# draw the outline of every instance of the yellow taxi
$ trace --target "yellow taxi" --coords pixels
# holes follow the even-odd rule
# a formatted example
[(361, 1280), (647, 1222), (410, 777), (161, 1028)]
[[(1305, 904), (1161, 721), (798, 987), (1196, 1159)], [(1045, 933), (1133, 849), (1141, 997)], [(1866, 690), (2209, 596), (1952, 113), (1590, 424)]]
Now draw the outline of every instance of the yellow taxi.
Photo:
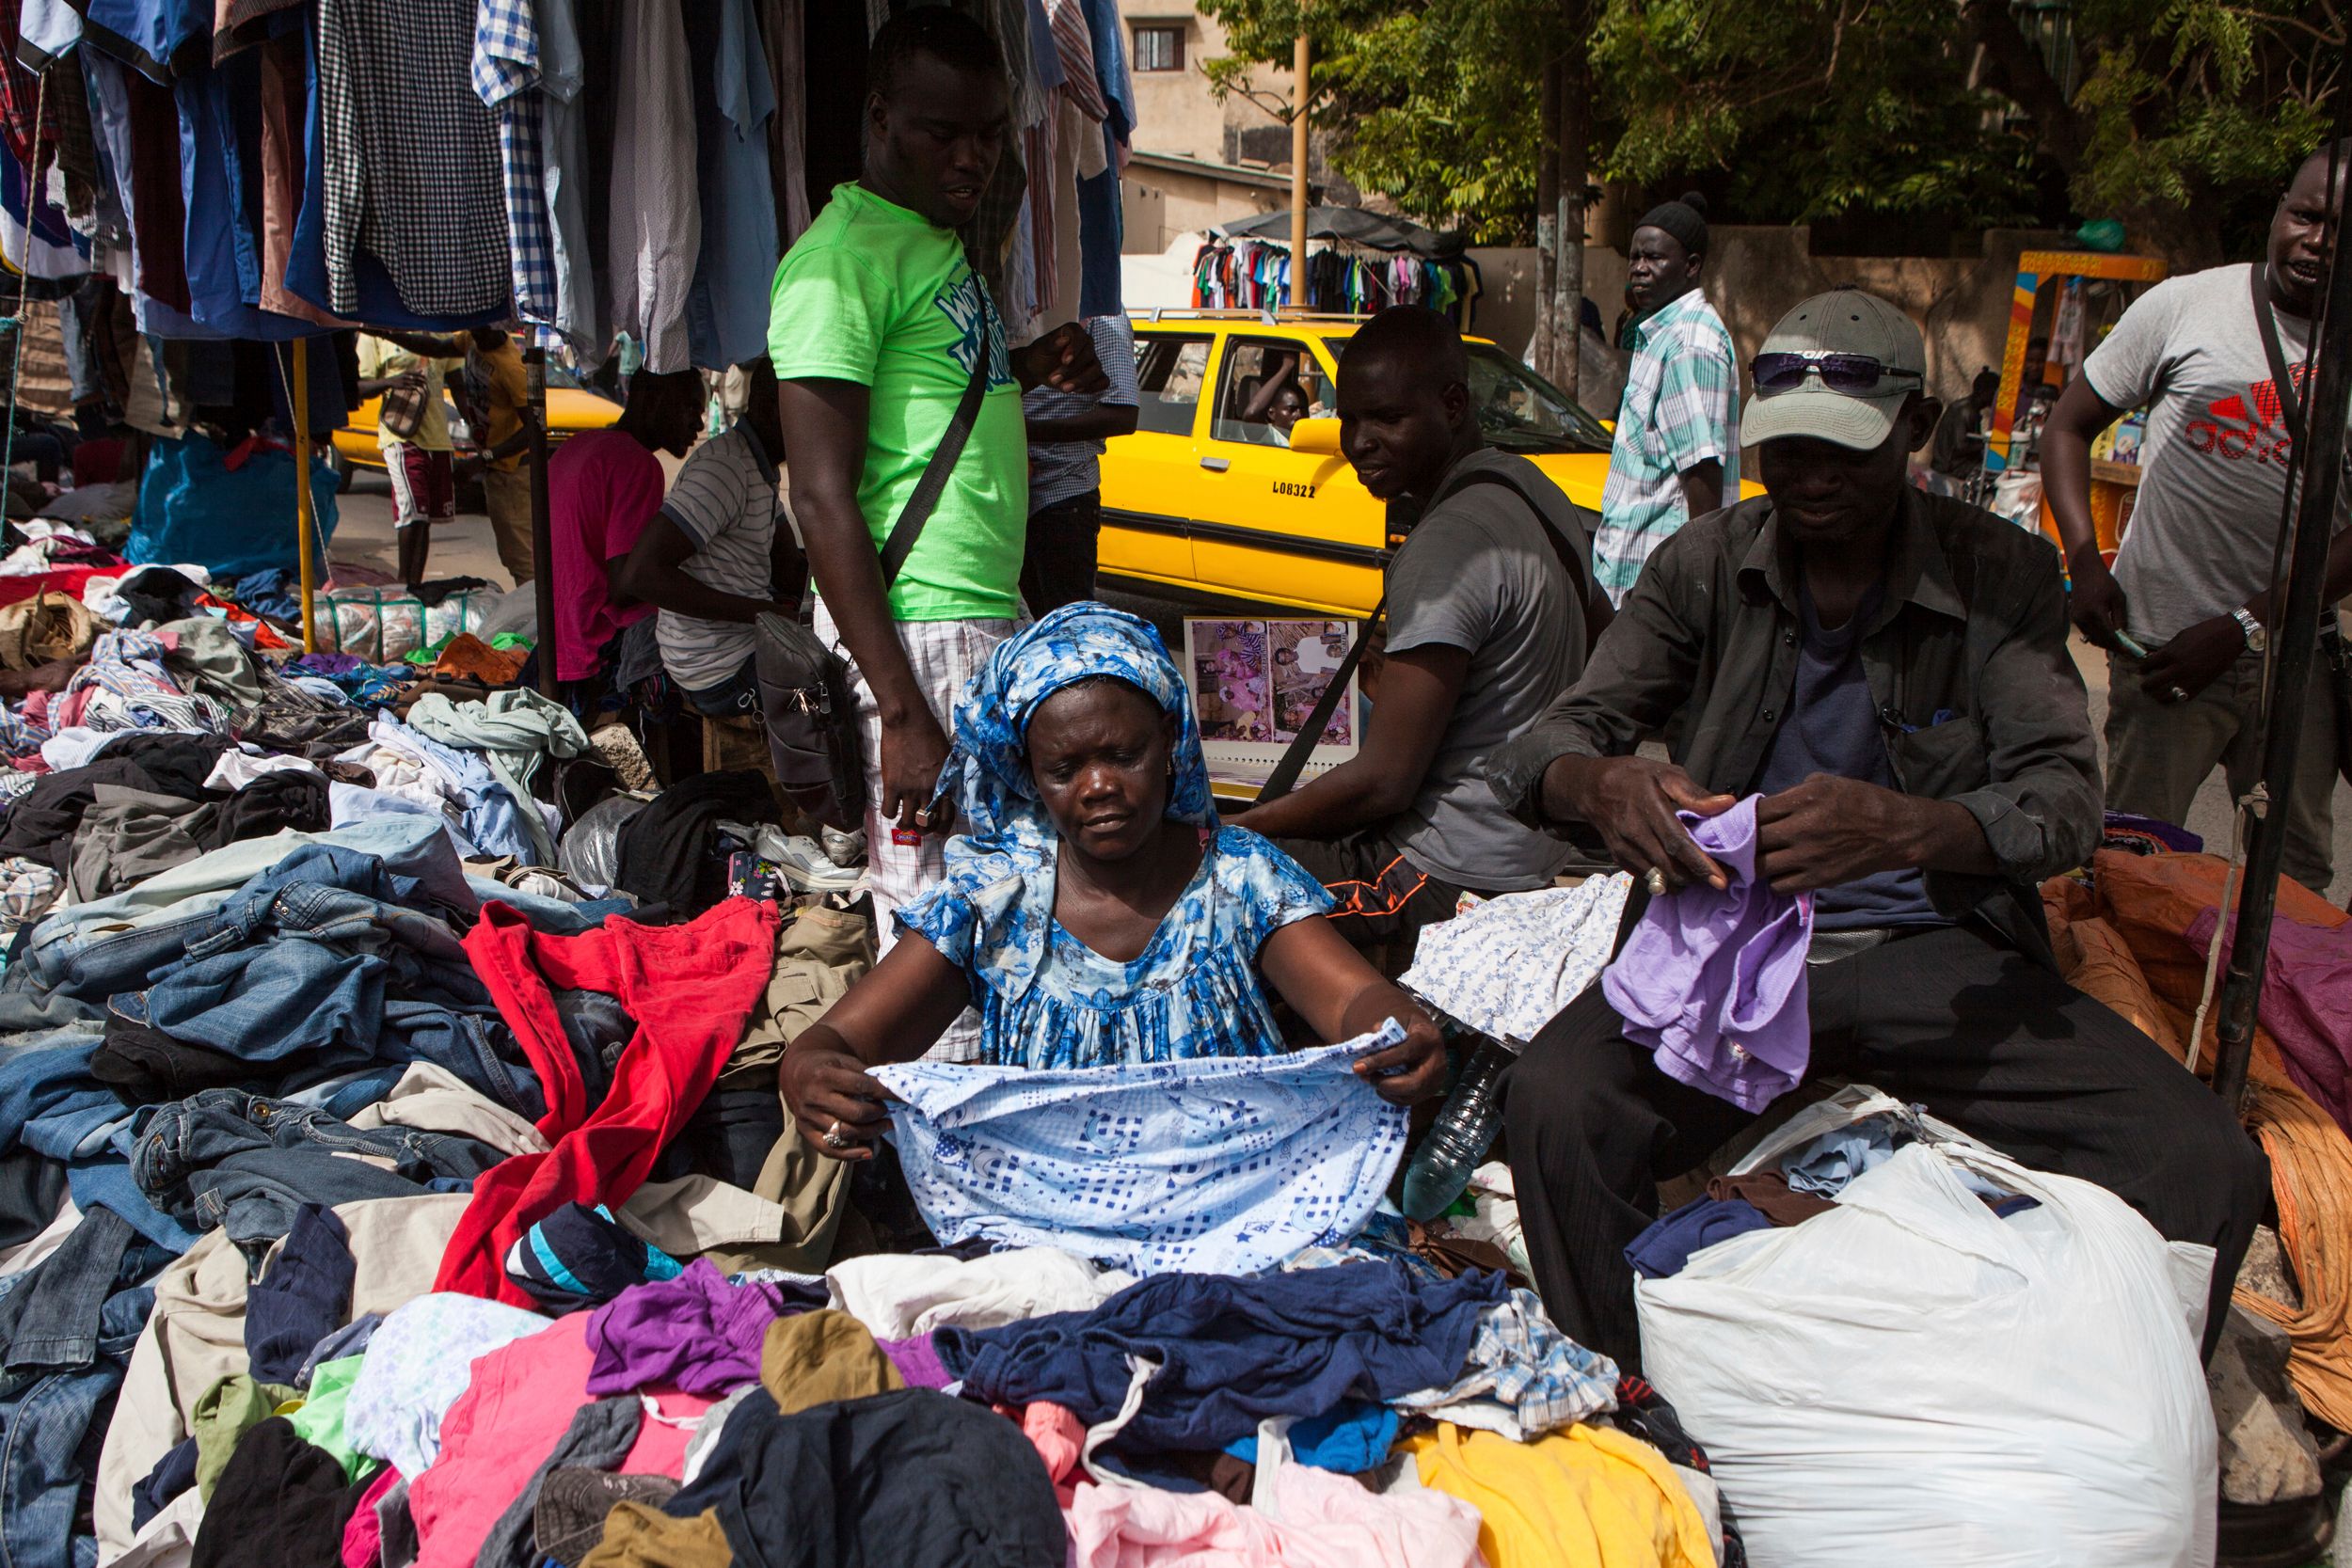
[[(1389, 533), (1385, 505), (1363, 488), (1340, 451), (1333, 386), (1338, 361), (1361, 320), (1348, 317), (1285, 317), (1274, 325), (1257, 313), (1162, 310), (1133, 316), (1140, 397), (1137, 431), (1109, 441), (1101, 462), (1103, 518), (1099, 572), (1158, 591), (1360, 617), (1369, 614), (1382, 594), (1382, 565), (1399, 538)], [(1488, 341), (1469, 338), (1470, 400), (1489, 444), (1532, 458), (1597, 525), (1611, 448), (1611, 430), (1564, 393)]]
[[(548, 368), (547, 407), (550, 450), (570, 436), (612, 426), (620, 417), (622, 405), (583, 385), (571, 371), (551, 363)], [(332, 433), (333, 461), (342, 487), (348, 489), (353, 474), (360, 468), (381, 473), (386, 466), (377, 441), (380, 398), (371, 397), (355, 409), (346, 424)], [(460, 458), (475, 450), (468, 425), (444, 391), (444, 402), (453, 443)]]

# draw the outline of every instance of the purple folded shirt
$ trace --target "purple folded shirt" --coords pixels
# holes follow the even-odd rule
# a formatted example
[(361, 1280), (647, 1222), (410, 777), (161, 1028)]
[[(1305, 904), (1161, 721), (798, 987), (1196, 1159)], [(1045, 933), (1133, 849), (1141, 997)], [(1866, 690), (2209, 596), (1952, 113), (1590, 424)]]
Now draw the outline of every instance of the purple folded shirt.
[(632, 1287), (590, 1315), (584, 1337), (595, 1356), (585, 1390), (599, 1399), (660, 1384), (695, 1394), (718, 1394), (757, 1380), (765, 1331), (782, 1313), (782, 1294), (772, 1283), (730, 1284), (707, 1259), (695, 1259), (676, 1278)]
[(954, 1381), (946, 1371), (935, 1349), (931, 1336), (927, 1334), (915, 1338), (898, 1340), (880, 1339), (877, 1343), (909, 1387), (945, 1389)]
[(1723, 893), (1698, 882), (1653, 898), (1615, 962), (1602, 974), (1604, 995), (1625, 1022), (1627, 1038), (1652, 1049), (1657, 1066), (1669, 1076), (1756, 1113), (1804, 1078), (1810, 1053), (1806, 958), (1813, 928), (1812, 897), (1776, 894), (1759, 878), (1756, 810), (1760, 796), (1751, 796), (1717, 817), (1678, 814), (1695, 843), (1724, 869), (1730, 884)]

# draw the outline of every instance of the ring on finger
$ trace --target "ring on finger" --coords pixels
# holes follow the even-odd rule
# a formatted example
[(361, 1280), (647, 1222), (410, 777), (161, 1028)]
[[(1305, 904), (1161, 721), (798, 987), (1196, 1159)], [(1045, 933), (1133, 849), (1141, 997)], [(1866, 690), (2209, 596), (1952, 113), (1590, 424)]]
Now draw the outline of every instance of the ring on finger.
[(2174, 703), (2185, 703), (2189, 698), (2189, 693), (2180, 686), (2174, 685), (2168, 689), (2168, 696)]
[(1645, 882), (1647, 890), (1652, 896), (1663, 896), (1668, 890), (1666, 877), (1661, 867), (1652, 866), (1646, 874)]
[(839, 1150), (849, 1147), (850, 1140), (842, 1134), (839, 1119), (834, 1119), (820, 1141), (830, 1149)]

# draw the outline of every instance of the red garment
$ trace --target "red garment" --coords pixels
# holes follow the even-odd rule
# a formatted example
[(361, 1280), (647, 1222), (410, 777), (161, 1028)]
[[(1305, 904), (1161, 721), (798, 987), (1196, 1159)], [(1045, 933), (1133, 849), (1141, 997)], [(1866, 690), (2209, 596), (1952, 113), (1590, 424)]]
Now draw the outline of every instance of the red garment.
[(82, 598), (86, 585), (96, 578), (118, 579), (137, 568), (125, 563), (103, 566), (74, 566), (57, 567), (42, 573), (0, 577), (0, 604), (6, 604), (47, 591), (62, 592), (78, 600)]
[(581, 434), (564, 442), (548, 462), (558, 677), (570, 682), (596, 674), (600, 654), (615, 633), (654, 612), (653, 605), (640, 601), (622, 608), (612, 605), (606, 575), (609, 562), (627, 557), (662, 505), (666, 482), (660, 461), (637, 437), (616, 428)]
[[(535, 932), (511, 906), (491, 902), (464, 941), (469, 957), (539, 1078), (548, 1110), (536, 1125), (554, 1146), (548, 1154), (512, 1156), (478, 1178), (470, 1203), (446, 1250), (434, 1290), (460, 1291), (530, 1308), (533, 1300), (506, 1277), (502, 1259), (523, 1231), (567, 1202), (621, 1204), (644, 1182), (662, 1148), (699, 1107), (741, 1036), (771, 974), (778, 916), (774, 905), (736, 897), (683, 927), (652, 927), (614, 918), (598, 929), (567, 938)], [(613, 996), (640, 1025), (617, 1060), (611, 1090), (594, 1110), (551, 997), (551, 989), (597, 990)]]
[(375, 1506), (382, 1497), (403, 1479), (397, 1469), (387, 1465), (363, 1493), (346, 1526), (341, 1551), (341, 1560), (344, 1568), (374, 1568), (381, 1557), (381, 1528)]
[[(2272, 925), (2266, 968), (2257, 1007), (2258, 1022), (2276, 1038), (2288, 1077), (2346, 1132), (2352, 1132), (2352, 925), (2327, 927), (2306, 924), (2280, 913)], [(2200, 911), (2184, 935), (2189, 947), (2201, 957), (2209, 948), (2218, 918), (2217, 909)], [(2235, 916), (2223, 944), (2222, 964), (2228, 965), (2235, 942)]]

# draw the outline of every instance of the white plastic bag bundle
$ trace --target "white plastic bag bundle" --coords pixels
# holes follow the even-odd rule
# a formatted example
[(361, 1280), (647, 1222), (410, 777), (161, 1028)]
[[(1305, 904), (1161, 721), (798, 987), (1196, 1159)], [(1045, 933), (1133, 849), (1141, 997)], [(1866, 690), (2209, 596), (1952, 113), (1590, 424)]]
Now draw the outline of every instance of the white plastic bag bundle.
[(333, 590), (317, 597), (321, 649), (352, 655), (375, 664), (391, 664), (408, 654), (466, 631), (480, 635), (485, 609), (495, 595), (460, 589), (430, 607), (398, 588), (355, 587)]
[[(1636, 1286), (1646, 1372), (1706, 1449), (1757, 1568), (1899, 1562), (1918, 1568), (2209, 1568), (2215, 1560), (2216, 1435), (2198, 1350), (2212, 1249), (2166, 1242), (2121, 1199), (2085, 1181), (2031, 1170), (1975, 1144), (1919, 1142), (1847, 1186), (1836, 1210), (1790, 1227), (1749, 1232), (1698, 1253), (1679, 1275)], [(1813, 1107), (1747, 1164), (1752, 1167), (1831, 1127), (1895, 1103), (1870, 1091), (1848, 1091), (1838, 1104)], [(1959, 1180), (1963, 1168), (2040, 1201), (2040, 1208), (2001, 1219)]]

